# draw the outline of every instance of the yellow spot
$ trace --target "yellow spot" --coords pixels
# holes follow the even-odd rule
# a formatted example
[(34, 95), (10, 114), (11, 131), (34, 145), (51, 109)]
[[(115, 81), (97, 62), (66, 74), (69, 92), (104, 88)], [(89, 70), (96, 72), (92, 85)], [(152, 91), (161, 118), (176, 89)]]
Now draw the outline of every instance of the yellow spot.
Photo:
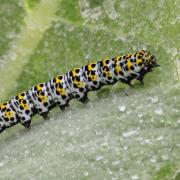
[(114, 60), (119, 61), (119, 59), (123, 56), (118, 56), (114, 58), (116, 59)]
[(129, 70), (131, 66), (133, 66), (130, 60), (128, 60), (127, 64), (126, 64), (128, 68)]
[(63, 79), (63, 78), (60, 79), (58, 78), (63, 76), (58, 76), (54, 79), (56, 79), (56, 83), (61, 83)]
[(11, 111), (7, 112), (6, 110), (5, 114), (5, 118), (6, 117), (9, 119), (13, 117), (14, 115), (15, 114)]
[(116, 66), (115, 69), (116, 72), (118, 73), (123, 70), (121, 68), (120, 66)]
[(42, 84), (39, 84), (35, 87), (37, 87), (37, 91), (43, 90), (43, 88)]
[(127, 54), (128, 59), (130, 57), (131, 57), (132, 54), (130, 53), (131, 54)]
[(60, 92), (61, 95), (66, 95), (66, 93), (65, 89), (59, 88), (57, 88), (57, 91)]
[(21, 100), (20, 105), (21, 106), (22, 106), (24, 110), (28, 110), (29, 108), (30, 107), (26, 104), (24, 104)]
[(138, 59), (136, 60), (137, 64), (142, 62), (142, 59)]
[(107, 59), (103, 59), (103, 66), (104, 66), (108, 65), (106, 64), (106, 60), (109, 60)]
[(79, 70), (81, 69), (77, 68), (72, 70), (73, 76), (76, 76), (80, 73), (78, 72), (77, 74), (76, 70), (77, 70), (81, 71)]
[(23, 99), (24, 97), (24, 93), (21, 93), (17, 95), (19, 100)]
[(0, 104), (0, 109), (6, 108), (7, 107), (7, 103), (3, 103), (5, 104)]
[(42, 101), (43, 103), (48, 101), (48, 97), (46, 96), (44, 96), (40, 95), (39, 97)]
[(94, 69), (92, 66), (94, 63), (88, 65), (88, 70), (90, 71)]
[(91, 75), (91, 73), (89, 76), (93, 81), (97, 81), (97, 76), (95, 75)]
[(80, 82), (75, 80), (74, 83), (75, 84), (79, 87), (78, 88), (84, 87), (84, 83), (80, 81)]

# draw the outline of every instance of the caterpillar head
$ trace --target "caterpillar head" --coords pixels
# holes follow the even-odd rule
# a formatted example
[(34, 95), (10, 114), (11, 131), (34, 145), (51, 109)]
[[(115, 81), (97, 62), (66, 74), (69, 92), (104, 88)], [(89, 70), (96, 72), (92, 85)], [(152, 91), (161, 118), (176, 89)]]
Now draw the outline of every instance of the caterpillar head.
[(146, 68), (150, 70), (150, 69), (160, 66), (157, 62), (155, 56), (151, 54), (151, 53), (144, 50), (141, 50), (140, 53), (142, 53), (143, 56), (142, 57), (143, 62)]

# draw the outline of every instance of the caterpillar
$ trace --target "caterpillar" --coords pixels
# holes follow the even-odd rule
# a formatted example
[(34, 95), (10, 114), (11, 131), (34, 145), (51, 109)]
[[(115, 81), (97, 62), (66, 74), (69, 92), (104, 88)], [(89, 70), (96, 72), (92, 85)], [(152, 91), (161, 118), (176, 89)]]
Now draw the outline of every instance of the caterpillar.
[(88, 101), (88, 92), (98, 90), (105, 85), (112, 85), (119, 81), (127, 84), (132, 87), (131, 81), (134, 79), (138, 80), (142, 84), (144, 84), (143, 79), (146, 73), (151, 72), (153, 68), (158, 67), (155, 56), (149, 52), (144, 50), (139, 51), (122, 56), (117, 56), (113, 58), (109, 59), (105, 59), (101, 60), (96, 63), (92, 63), (85, 65), (80, 68), (76, 68), (69, 70), (66, 74), (57, 76), (44, 83), (37, 84), (27, 91), (18, 94), (10, 99), (8, 102), (0, 104), (0, 132), (8, 128), (17, 124), (17, 123), (21, 123), (25, 128), (29, 129), (30, 127), (32, 117), (36, 114), (40, 115), (45, 119), (47, 118), (50, 110), (55, 107), (59, 107), (63, 111), (67, 105), (68, 106), (69, 101), (74, 98), (78, 99), (80, 102), (85, 103)]

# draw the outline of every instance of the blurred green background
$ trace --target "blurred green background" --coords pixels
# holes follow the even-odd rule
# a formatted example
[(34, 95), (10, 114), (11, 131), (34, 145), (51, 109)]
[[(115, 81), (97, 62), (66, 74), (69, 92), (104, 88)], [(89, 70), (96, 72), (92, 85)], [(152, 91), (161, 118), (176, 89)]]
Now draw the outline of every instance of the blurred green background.
[[(100, 178), (105, 179), (168, 179), (173, 176), (179, 167), (179, 160), (180, 154), (178, 150), (179, 146), (180, 134), (178, 130), (180, 118), (180, 64), (179, 60), (180, 34), (179, 32), (180, 26), (179, 14), (180, 10), (180, 4), (179, 0), (146, 0), (75, 0), (0, 0), (0, 82), (1, 86), (0, 93), (1, 102), (7, 100), (17, 93), (29, 89), (32, 85), (49, 80), (53, 76), (64, 73), (68, 70), (75, 67), (79, 67), (89, 62), (95, 62), (106, 57), (112, 57), (120, 54), (124, 54), (145, 48), (156, 56), (158, 62), (161, 66), (145, 77), (145, 86), (141, 86), (136, 81), (133, 89), (127, 89), (130, 93), (130, 97), (124, 97), (123, 91), (128, 87), (119, 83), (113, 87), (105, 87), (101, 90), (95, 93), (90, 93), (90, 99), (99, 107), (98, 112), (104, 115), (103, 98), (108, 99), (105, 103), (111, 102), (113, 97), (114, 107), (107, 106), (112, 114), (108, 116), (108, 122), (102, 120), (102, 117), (96, 114), (94, 122), (98, 127), (104, 121), (103, 128), (110, 128), (109, 133), (113, 135), (117, 130), (121, 135), (121, 127), (116, 118), (120, 116), (119, 111), (113, 111), (122, 102), (131, 108), (132, 113), (143, 112), (147, 113), (143, 120), (143, 124), (138, 124), (142, 128), (151, 128), (150, 134), (156, 133), (158, 128), (162, 129), (164, 138), (171, 134), (165, 143), (167, 143), (168, 155), (168, 159), (161, 162), (156, 162), (158, 166), (146, 164), (149, 167), (144, 167), (144, 175), (139, 168), (136, 173), (141, 175), (130, 175), (128, 171), (128, 164), (118, 169), (119, 159), (113, 164), (102, 165), (101, 163), (93, 165), (95, 169), (100, 167), (99, 174), (90, 168), (92, 161), (91, 155), (81, 158), (81, 150), (78, 156), (68, 160), (65, 166), (66, 170), (62, 172), (62, 179), (96, 179)], [(13, 130), (9, 129), (1, 135), (1, 146), (2, 152), (6, 152), (12, 142), (22, 144), (26, 142), (31, 150), (36, 152), (39, 150), (30, 148), (34, 143), (29, 141), (36, 137), (33, 133), (23, 134), (25, 139), (18, 141), (19, 136), (16, 129), (21, 130), (21, 127), (14, 127)], [(80, 105), (72, 101), (73, 108), (66, 113), (75, 114), (76, 118), (82, 119), (81, 124), (77, 124), (73, 121), (69, 120), (70, 124), (81, 127), (88, 125), (88, 118), (85, 117), (86, 110)], [(134, 117), (127, 113), (122, 116), (122, 120), (126, 120), (128, 123), (122, 123), (127, 129), (138, 126), (135, 122), (140, 123), (142, 116)], [(82, 163), (84, 158), (91, 164), (87, 168), (90, 172), (81, 173), (82, 165), (75, 163), (78, 157)], [(11, 179), (18, 177), (21, 166), (15, 169), (14, 177), (9, 174), (3, 177)], [(74, 163), (76, 168), (66, 176), (68, 167)], [(4, 175), (3, 171), (9, 172), (5, 163), (0, 171), (1, 177)], [(70, 117), (68, 116), (58, 117), (58, 113), (56, 119), (61, 119), (61, 123)], [(86, 141), (96, 141), (96, 135), (93, 140), (89, 132)], [(38, 179), (47, 179), (51, 175), (44, 173), (46, 174), (38, 177)], [(154, 105), (149, 107), (146, 103), (148, 96)], [(67, 122), (60, 130), (63, 131), (63, 129), (70, 130)], [(91, 116), (97, 109), (90, 108), (89, 112)], [(38, 174), (40, 170), (27, 177), (33, 180), (33, 175)], [(154, 152), (161, 148), (161, 144), (154, 147)], [(27, 172), (31, 171), (31, 166), (27, 164)], [(40, 137), (44, 133), (42, 127), (39, 133)], [(114, 122), (119, 124), (117, 127), (111, 127)], [(56, 167), (54, 167), (53, 174), (58, 174)], [(69, 140), (65, 135), (65, 145)], [(78, 138), (76, 145), (82, 144)], [(128, 163), (130, 164), (137, 160), (132, 159)], [(100, 161), (102, 156), (100, 156), (95, 160)], [(163, 146), (161, 151), (158, 154), (163, 154)], [(59, 179), (55, 175), (52, 179)], [(93, 152), (99, 151), (96, 147)], [(93, 127), (88, 130), (93, 132)], [(54, 149), (54, 154), (59, 154)], [(11, 152), (6, 153), (11, 157)], [(77, 111), (81, 111), (78, 117)], [(120, 141), (116, 148), (121, 145)], [(143, 131), (142, 136), (147, 133)], [(16, 135), (18, 138), (11, 138)], [(136, 143), (134, 149), (138, 147)], [(145, 153), (150, 153), (148, 149)], [(52, 140), (55, 136), (51, 135)], [(24, 179), (23, 174), (20, 178)], [(51, 158), (46, 160), (50, 162)], [(65, 154), (65, 150), (61, 152)], [(1, 158), (5, 161), (6, 158)]]

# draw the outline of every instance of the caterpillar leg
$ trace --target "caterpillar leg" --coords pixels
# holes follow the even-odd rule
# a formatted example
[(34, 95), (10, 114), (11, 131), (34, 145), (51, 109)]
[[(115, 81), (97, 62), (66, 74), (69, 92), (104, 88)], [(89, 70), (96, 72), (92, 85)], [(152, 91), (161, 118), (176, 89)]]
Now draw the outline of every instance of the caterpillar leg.
[(144, 85), (143, 76), (141, 76), (137, 78), (138, 81), (143, 85)]
[(7, 128), (5, 126), (0, 126), (0, 133), (2, 132)]
[(48, 112), (44, 112), (40, 114), (45, 120), (48, 118)]
[(66, 105), (62, 105), (58, 107), (63, 111), (65, 110), (65, 108), (69, 105), (64, 104)]
[(122, 82), (129, 85), (131, 87), (133, 87), (132, 83), (131, 85), (131, 80), (129, 80), (121, 79), (121, 83)]
[(89, 100), (87, 96), (87, 93), (85, 93), (85, 95), (81, 98), (78, 100), (84, 104), (88, 102)]
[(30, 127), (31, 121), (25, 121), (27, 122), (23, 122), (22, 124), (25, 128), (30, 129)]

